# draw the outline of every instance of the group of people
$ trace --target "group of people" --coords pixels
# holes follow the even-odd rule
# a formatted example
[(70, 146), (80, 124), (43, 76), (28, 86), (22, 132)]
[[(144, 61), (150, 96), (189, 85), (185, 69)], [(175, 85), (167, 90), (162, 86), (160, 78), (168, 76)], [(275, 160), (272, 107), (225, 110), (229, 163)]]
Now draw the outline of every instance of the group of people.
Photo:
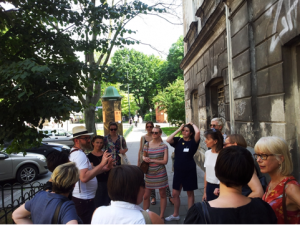
[(135, 123), (135, 127), (137, 127), (137, 123), (138, 123), (142, 124), (143, 120), (141, 116), (135, 115), (134, 118), (130, 117), (129, 119), (129, 123), (130, 125), (134, 122)]
[[(204, 132), (206, 148), (204, 165), (205, 169), (203, 202), (195, 203), (194, 190), (198, 189), (197, 172), (194, 156), (198, 149), (200, 138), (200, 131), (196, 125), (192, 123), (182, 125), (165, 140), (174, 148), (174, 174), (171, 193), (165, 165), (168, 163), (168, 146), (161, 138), (162, 132), (161, 128), (150, 121), (146, 123), (146, 135), (141, 137), (137, 166), (131, 165), (121, 165), (122, 157), (128, 150), (125, 139), (118, 132), (118, 124), (113, 122), (109, 124), (109, 136), (95, 136), (91, 139), (91, 134), (83, 126), (73, 127), (73, 136), (74, 146), (68, 155), (63, 152), (53, 151), (47, 158), (47, 165), (52, 174), (51, 179), (44, 185), (44, 191), (40, 191), (34, 198), (24, 204), (14, 211), (13, 216), (15, 223), (46, 223), (123, 224), (132, 223), (145, 224), (149, 223), (160, 224), (169, 221), (179, 220), (180, 196), (182, 189), (187, 192), (188, 200), (188, 212), (183, 223), (300, 223), (300, 186), (291, 174), (293, 168), (290, 154), (287, 143), (283, 139), (276, 137), (263, 137), (255, 144), (253, 156), (246, 148), (247, 144), (242, 135), (236, 134), (227, 135), (223, 133), (223, 123), (221, 119), (215, 118), (211, 121), (210, 129)], [(150, 211), (150, 204), (156, 204), (155, 188), (159, 190), (160, 200), (160, 215)], [(167, 204), (167, 197), (174, 206), (174, 213), (166, 218), (164, 214)], [(262, 173), (268, 173), (271, 179), (268, 185)], [(148, 164), (147, 171), (142, 171), (140, 167), (142, 162)], [(94, 149), (87, 155), (83, 152), (90, 149)], [(143, 209), (139, 206), (143, 201)]]

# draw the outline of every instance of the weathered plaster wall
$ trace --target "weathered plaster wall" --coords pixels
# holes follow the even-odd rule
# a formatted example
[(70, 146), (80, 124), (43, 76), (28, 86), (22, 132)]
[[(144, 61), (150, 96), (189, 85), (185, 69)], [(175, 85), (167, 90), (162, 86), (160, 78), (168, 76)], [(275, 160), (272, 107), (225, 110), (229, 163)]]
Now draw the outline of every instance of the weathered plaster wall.
[[(233, 87), (235, 111), (235, 132), (243, 135), (247, 141), (248, 145), (253, 147), (260, 137), (274, 135), (284, 138), (288, 143), (293, 157), (295, 174), (299, 180), (300, 176), (298, 161), (300, 154), (299, 146), (300, 134), (300, 102), (299, 97), (300, 75), (300, 47), (294, 47), (294, 43), (300, 43), (300, 21), (300, 0), (227, 0), (231, 11), (232, 64), (233, 68)], [(201, 132), (201, 140), (200, 149), (204, 154), (205, 148), (203, 133), (207, 128), (208, 121), (214, 116), (209, 102), (209, 86), (216, 78), (222, 78), (225, 86), (225, 103), (226, 133), (230, 133), (229, 102), (229, 91), (227, 69), (227, 55), (225, 22), (210, 30), (207, 40), (190, 61), (184, 65), (185, 84), (186, 116), (187, 122), (192, 118), (191, 101), (191, 94), (194, 90), (198, 90), (199, 112), (199, 125)], [(186, 35), (191, 21), (186, 19), (184, 23)], [(183, 13), (190, 13), (188, 6), (188, 1), (182, 1), (186, 8)], [(210, 22), (208, 18), (206, 23)]]

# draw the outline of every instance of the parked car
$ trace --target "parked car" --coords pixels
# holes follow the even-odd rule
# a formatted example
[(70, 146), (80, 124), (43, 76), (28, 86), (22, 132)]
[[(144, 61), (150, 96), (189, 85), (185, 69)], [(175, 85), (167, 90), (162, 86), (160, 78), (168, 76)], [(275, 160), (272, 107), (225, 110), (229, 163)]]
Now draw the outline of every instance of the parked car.
[(55, 150), (62, 151), (67, 151), (69, 154), (70, 150), (70, 147), (66, 145), (57, 143), (52, 143), (54, 142), (48, 143), (43, 142), (42, 141), (41, 146), (32, 148), (31, 149), (27, 149), (26, 152), (28, 152), (40, 154), (44, 155), (46, 158), (48, 155), (48, 154)]
[(28, 153), (23, 157), (23, 153), (14, 154), (16, 153), (10, 154), (0, 151), (0, 181), (11, 179), (17, 179), (18, 183), (30, 182), (34, 180), (38, 175), (45, 174), (49, 171), (48, 170), (45, 156), (40, 154)]
[[(43, 138), (43, 142), (51, 143), (53, 142), (66, 145), (70, 147), (72, 147), (74, 144), (72, 140), (69, 139), (72, 138), (72, 134), (68, 132), (63, 129), (42, 129), (43, 133), (49, 137), (47, 137)], [(53, 131), (55, 130), (56, 132)]]

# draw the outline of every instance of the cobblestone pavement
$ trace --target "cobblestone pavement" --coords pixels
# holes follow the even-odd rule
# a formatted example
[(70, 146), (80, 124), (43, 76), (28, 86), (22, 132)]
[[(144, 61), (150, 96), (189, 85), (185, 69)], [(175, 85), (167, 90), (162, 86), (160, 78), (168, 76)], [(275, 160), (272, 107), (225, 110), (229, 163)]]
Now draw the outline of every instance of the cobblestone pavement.
[[(135, 126), (133, 130), (126, 139), (129, 151), (126, 153), (132, 165), (137, 165), (138, 154), (140, 139), (142, 135), (146, 134), (145, 128), (145, 124), (139, 124), (137, 128)], [(182, 191), (180, 196), (181, 202), (179, 213), (180, 217), (181, 217), (179, 221), (173, 221), (169, 222), (165, 221), (165, 223), (170, 224), (183, 224), (184, 219), (188, 209), (187, 194), (185, 191)], [(198, 189), (194, 191), (195, 197), (195, 202), (201, 201), (203, 195), (204, 179), (204, 172), (197, 166)], [(171, 192), (172, 190), (173, 175), (172, 168), (172, 161), (170, 157), (174, 150), (175, 149), (168, 144), (169, 150), (169, 158), (168, 163), (166, 166)], [(160, 215), (160, 199), (158, 190), (156, 190), (156, 205), (150, 205), (150, 210)], [(166, 210), (165, 211), (165, 217), (169, 216), (169, 215), (173, 214), (174, 208), (172, 204), (168, 201)], [(163, 134), (162, 138), (165, 143), (167, 136)], [(161, 127), (168, 126), (168, 124), (161, 124), (160, 123)], [(140, 206), (142, 207), (142, 203)]]

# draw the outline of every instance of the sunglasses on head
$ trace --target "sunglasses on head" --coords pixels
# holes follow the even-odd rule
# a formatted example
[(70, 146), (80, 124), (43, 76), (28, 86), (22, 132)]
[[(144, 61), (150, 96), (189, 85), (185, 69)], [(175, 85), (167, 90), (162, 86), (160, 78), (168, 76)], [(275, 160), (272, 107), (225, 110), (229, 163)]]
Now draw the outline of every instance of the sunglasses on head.
[(151, 132), (151, 134), (156, 134), (156, 135), (160, 133), (158, 132)]
[(118, 129), (110, 129), (110, 131), (116, 131)]

